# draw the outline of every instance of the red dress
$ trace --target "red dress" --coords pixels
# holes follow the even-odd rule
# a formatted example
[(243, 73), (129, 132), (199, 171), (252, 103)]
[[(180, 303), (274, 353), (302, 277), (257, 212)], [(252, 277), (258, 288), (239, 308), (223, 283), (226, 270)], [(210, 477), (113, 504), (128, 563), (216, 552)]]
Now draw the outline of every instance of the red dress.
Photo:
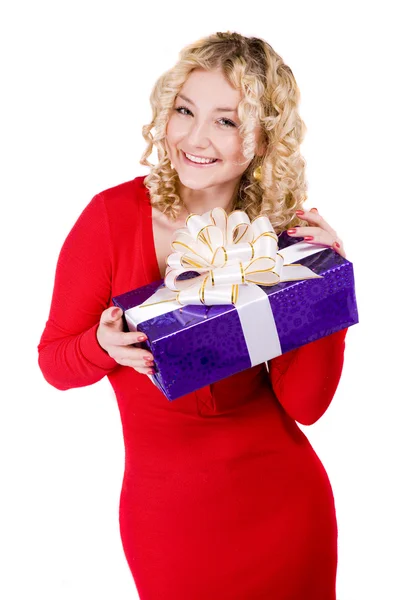
[(39, 365), (46, 380), (59, 390), (90, 385), (107, 376), (114, 390), (122, 421), (126, 457), (119, 512), (122, 545), (141, 600), (334, 600), (337, 563), (337, 526), (332, 489), (324, 467), (296, 422), (310, 426), (324, 414), (334, 396), (342, 371), (347, 328), (268, 361), (269, 371), (261, 364), (169, 403), (148, 377), (116, 362), (97, 343), (96, 332), (102, 311), (113, 304), (110, 298), (160, 278), (154, 245), (148, 190), (140, 177), (96, 194), (84, 210), (63, 244), (58, 261), (50, 313), (39, 344)]

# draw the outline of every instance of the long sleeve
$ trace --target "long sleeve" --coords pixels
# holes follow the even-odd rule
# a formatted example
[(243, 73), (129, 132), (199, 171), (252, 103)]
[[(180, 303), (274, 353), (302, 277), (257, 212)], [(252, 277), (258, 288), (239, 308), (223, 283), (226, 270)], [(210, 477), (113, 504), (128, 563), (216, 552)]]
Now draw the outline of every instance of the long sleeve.
[(103, 197), (98, 193), (83, 211), (68, 235), (61, 249), (57, 264), (52, 298), (49, 316), (38, 346), (38, 360), (39, 366), (46, 381), (56, 388), (62, 390), (90, 385), (98, 381), (118, 365), (98, 343), (96, 334), (101, 314), (111, 303), (111, 280), (112, 270), (110, 234)]
[(270, 360), (268, 364), (271, 384), (277, 398), (287, 413), (294, 419), (304, 425), (312, 425), (325, 413), (333, 398), (340, 380), (344, 360), (345, 338), (348, 328), (324, 337)]

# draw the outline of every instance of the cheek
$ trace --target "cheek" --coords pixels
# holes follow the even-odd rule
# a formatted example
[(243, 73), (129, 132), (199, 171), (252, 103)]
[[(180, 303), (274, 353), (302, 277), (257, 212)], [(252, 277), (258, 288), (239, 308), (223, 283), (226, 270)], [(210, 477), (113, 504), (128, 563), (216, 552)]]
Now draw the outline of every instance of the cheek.
[(224, 154), (225, 160), (236, 162), (242, 162), (244, 159), (243, 152), (242, 154), (241, 140), (236, 138), (232, 138), (224, 144), (223, 150), (221, 147), (221, 152)]
[(170, 144), (180, 140), (186, 133), (185, 127), (182, 121), (177, 119), (173, 116), (169, 119), (166, 130), (166, 135), (168, 139)]
[(235, 158), (242, 153), (241, 143), (241, 139), (238, 133), (232, 131), (231, 135), (220, 136), (219, 145), (220, 148), (224, 153), (227, 156)]

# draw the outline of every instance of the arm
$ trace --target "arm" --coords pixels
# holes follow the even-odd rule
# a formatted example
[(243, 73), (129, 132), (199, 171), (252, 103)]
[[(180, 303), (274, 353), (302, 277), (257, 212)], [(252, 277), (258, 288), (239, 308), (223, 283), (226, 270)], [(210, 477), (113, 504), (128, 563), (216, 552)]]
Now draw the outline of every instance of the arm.
[(49, 316), (38, 346), (38, 358), (39, 366), (46, 381), (56, 388), (62, 390), (90, 385), (100, 380), (117, 366), (116, 361), (109, 356), (98, 343), (96, 334), (101, 314), (111, 303), (111, 242), (106, 212), (103, 197), (99, 193), (88, 204), (69, 233), (62, 247), (57, 263), (54, 286)]
[(348, 328), (324, 337), (270, 360), (268, 364), (272, 388), (277, 398), (287, 413), (295, 420), (304, 425), (312, 425), (323, 415), (329, 406), (334, 396), (341, 376), (344, 360), (345, 338)]

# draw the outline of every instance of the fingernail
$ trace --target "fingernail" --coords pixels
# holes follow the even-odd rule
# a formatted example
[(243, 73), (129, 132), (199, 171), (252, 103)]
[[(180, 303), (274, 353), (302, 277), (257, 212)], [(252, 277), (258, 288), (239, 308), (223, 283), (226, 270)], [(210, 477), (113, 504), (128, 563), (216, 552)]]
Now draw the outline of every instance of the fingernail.
[(154, 369), (149, 369), (151, 370), (147, 371), (147, 374), (149, 374), (153, 375), (155, 373)]
[(334, 246), (338, 248), (340, 248), (340, 244), (338, 242), (334, 242)]
[(317, 212), (318, 214), (318, 212), (317, 208), (312, 208), (311, 207), (310, 212)]
[(118, 313), (119, 315), (119, 310), (121, 309), (117, 308), (116, 308), (111, 311), (111, 317), (113, 318), (117, 317)]
[(304, 214), (304, 211), (302, 210), (297, 210), (295, 211), (297, 215), (301, 215)]
[(288, 234), (292, 234), (296, 233), (296, 229), (294, 228), (292, 229), (288, 229), (287, 232)]
[(138, 337), (138, 340), (140, 341), (144, 341), (148, 338), (144, 335), (142, 335)]
[(304, 236), (304, 240), (306, 241), (310, 241), (314, 239), (314, 237), (312, 236)]

